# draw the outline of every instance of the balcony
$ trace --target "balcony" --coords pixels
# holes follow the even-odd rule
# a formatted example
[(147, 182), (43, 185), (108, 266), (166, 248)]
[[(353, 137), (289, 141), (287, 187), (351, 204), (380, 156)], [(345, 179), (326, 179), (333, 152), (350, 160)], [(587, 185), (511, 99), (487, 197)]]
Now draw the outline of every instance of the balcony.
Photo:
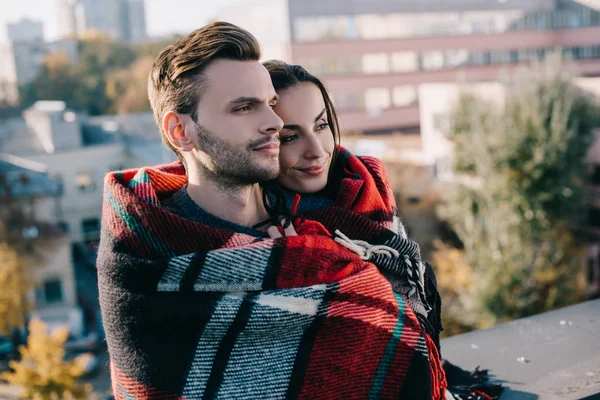
[(499, 325), (490, 329), (471, 332), (442, 340), (442, 356), (463, 369), (472, 370), (478, 366), (489, 369), (493, 379), (507, 388), (500, 400), (523, 399), (529, 400), (542, 399), (600, 399), (600, 300), (595, 300), (577, 305)]

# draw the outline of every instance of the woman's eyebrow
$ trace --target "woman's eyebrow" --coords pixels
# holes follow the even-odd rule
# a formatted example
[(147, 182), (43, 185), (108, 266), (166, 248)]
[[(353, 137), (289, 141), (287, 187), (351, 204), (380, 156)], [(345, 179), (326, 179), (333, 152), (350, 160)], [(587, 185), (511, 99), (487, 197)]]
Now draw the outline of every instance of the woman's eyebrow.
[[(293, 124), (289, 124), (291, 125), (284, 125), (282, 129), (295, 130), (301, 130), (301, 128), (299, 125)], [(315, 123), (322, 118), (326, 110), (326, 108), (324, 108), (318, 115), (314, 120)]]
[(320, 119), (321, 119), (324, 114), (326, 110), (326, 108), (324, 108), (318, 115), (315, 119), (314, 122), (316, 122)]

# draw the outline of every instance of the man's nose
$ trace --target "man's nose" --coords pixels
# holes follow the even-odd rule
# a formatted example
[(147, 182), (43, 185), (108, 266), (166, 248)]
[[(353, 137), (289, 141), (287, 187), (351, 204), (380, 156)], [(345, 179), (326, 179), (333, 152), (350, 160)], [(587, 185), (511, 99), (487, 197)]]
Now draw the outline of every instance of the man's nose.
[(269, 107), (269, 108), (265, 115), (265, 120), (260, 132), (267, 134), (277, 134), (283, 127), (283, 122), (281, 118), (275, 113), (273, 109)]

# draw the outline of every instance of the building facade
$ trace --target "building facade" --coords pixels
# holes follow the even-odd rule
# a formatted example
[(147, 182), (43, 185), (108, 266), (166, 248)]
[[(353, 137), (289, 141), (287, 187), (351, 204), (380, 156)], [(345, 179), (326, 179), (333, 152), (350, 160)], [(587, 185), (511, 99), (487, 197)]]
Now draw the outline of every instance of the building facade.
[(37, 41), (44, 40), (44, 34), (43, 23), (39, 21), (30, 20), (25, 18), (17, 22), (7, 24), (7, 36), (9, 41)]
[(58, 15), (61, 37), (79, 37), (91, 32), (101, 34), (111, 38), (136, 42), (140, 42), (146, 39), (145, 5), (144, 0), (108, 0), (100, 2), (95, 0), (58, 0)]
[(433, 2), (380, 0), (375, 1), (313, 0), (289, 0), (289, 14), (292, 37), (291, 52), (293, 62), (305, 66), (312, 72), (325, 78), (340, 110), (340, 117), (346, 130), (363, 132), (400, 131), (420, 125), (420, 110), (419, 85), (428, 83), (477, 82), (496, 81), (519, 65), (527, 63), (559, 48), (574, 59), (582, 76), (600, 74), (600, 12), (575, 1), (536, 0), (514, 1), (437, 1)]
[(62, 193), (61, 185), (49, 175), (47, 165), (6, 153), (0, 153), (0, 200), (2, 204), (1, 214), (3, 223), (2, 240), (11, 244), (28, 256), (25, 261), (35, 288), (31, 293), (26, 294), (36, 310), (34, 314), (50, 325), (65, 324), (69, 326), (70, 332), (75, 338), (84, 334), (83, 314), (77, 302), (75, 277), (72, 265), (70, 239), (56, 219), (55, 214), (58, 199)]
[[(36, 165), (44, 165), (49, 176), (61, 184), (61, 195), (53, 200), (52, 204), (44, 203), (35, 208), (39, 215), (52, 221), (66, 233), (63, 240), (56, 247), (55, 257), (49, 258), (42, 269), (44, 275), (36, 294), (38, 306), (36, 313), (47, 322), (66, 323), (82, 332), (94, 332), (101, 333), (95, 264), (97, 244), (99, 239), (102, 207), (104, 176), (110, 171), (174, 161), (176, 157), (162, 142), (151, 112), (114, 116), (91, 117), (73, 112), (62, 101), (41, 101), (24, 111), (22, 117), (3, 120), (0, 124), (0, 148), (3, 152)], [(78, 311), (66, 307), (76, 303)]]

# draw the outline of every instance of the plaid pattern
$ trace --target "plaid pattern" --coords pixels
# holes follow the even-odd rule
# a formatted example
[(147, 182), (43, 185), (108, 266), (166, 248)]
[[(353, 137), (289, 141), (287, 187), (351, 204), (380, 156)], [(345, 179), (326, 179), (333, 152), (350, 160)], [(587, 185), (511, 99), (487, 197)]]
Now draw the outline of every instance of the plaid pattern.
[[(436, 349), (405, 298), (396, 293), (375, 264), (364, 260), (327, 236), (317, 235), (262, 239), (211, 227), (179, 217), (160, 208), (160, 199), (171, 194), (188, 181), (179, 162), (158, 167), (112, 173), (106, 176), (101, 241), (98, 262), (100, 301), (111, 361), (113, 390), (116, 399), (288, 399), (370, 399), (387, 398), (420, 399), (443, 398), (443, 378)], [(408, 257), (417, 257), (414, 244), (385, 228), (394, 228), (394, 206), (389, 185), (372, 178), (351, 176), (343, 193), (348, 196), (326, 211), (316, 210), (302, 215), (304, 229), (312, 224), (311, 215), (317, 216), (326, 230), (342, 229), (349, 237), (392, 243)], [(343, 153), (347, 160), (368, 165), (347, 153)]]

